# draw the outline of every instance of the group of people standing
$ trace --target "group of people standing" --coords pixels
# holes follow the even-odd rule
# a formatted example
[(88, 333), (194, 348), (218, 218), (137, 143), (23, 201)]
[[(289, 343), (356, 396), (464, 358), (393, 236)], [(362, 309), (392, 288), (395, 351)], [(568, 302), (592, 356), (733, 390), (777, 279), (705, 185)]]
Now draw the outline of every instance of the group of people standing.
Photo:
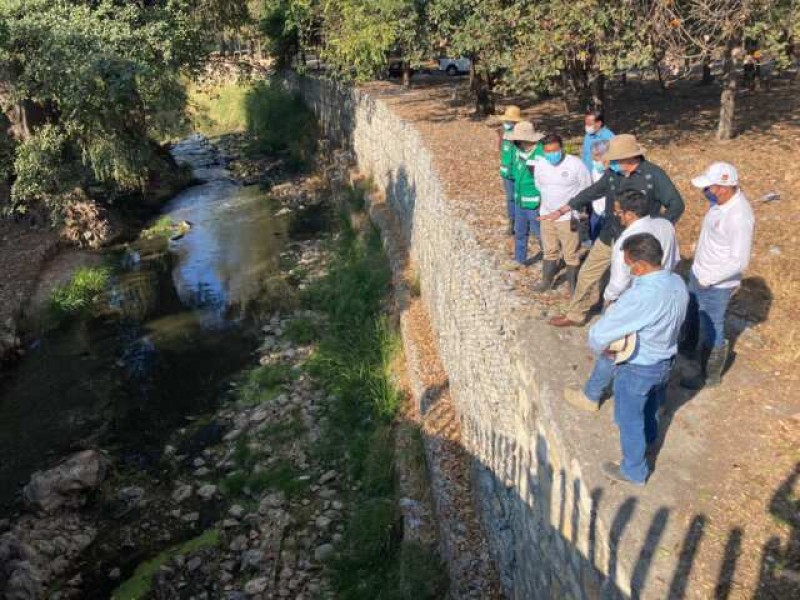
[[(533, 289), (541, 294), (551, 290), (563, 268), (570, 295), (568, 310), (548, 321), (554, 327), (579, 327), (586, 324), (592, 311), (601, 306), (602, 314), (589, 330), (588, 343), (597, 358), (591, 375), (582, 389), (565, 389), (565, 400), (575, 407), (597, 412), (609, 389), (613, 389), (615, 421), (620, 431), (622, 461), (602, 463), (602, 471), (612, 479), (644, 486), (650, 474), (649, 456), (658, 438), (658, 418), (677, 353), (700, 361), (699, 375), (682, 380), (680, 385), (693, 389), (720, 385), (730, 348), (724, 332), (725, 313), (750, 258), (754, 225), (753, 211), (739, 186), (738, 173), (733, 165), (717, 161), (691, 181), (708, 203), (687, 286), (683, 278), (673, 272), (681, 258), (674, 225), (686, 209), (681, 195), (665, 171), (645, 158), (645, 152), (633, 134), (615, 135), (606, 125), (602, 112), (590, 111), (584, 116), (585, 135), (580, 158), (566, 153), (561, 136), (537, 131), (516, 106), (509, 106), (501, 117), (504, 126), (500, 136), (500, 173), (504, 188), (510, 235), (514, 235), (514, 258), (518, 264), (528, 264), (528, 241), (533, 234), (542, 250), (542, 276)], [(581, 243), (592, 245), (581, 263)]]

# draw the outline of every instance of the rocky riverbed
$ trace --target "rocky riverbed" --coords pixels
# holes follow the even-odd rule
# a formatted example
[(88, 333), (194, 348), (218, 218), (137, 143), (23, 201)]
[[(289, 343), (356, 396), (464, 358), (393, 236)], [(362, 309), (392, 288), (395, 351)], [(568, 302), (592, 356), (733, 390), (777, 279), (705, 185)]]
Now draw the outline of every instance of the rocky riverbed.
[[(280, 266), (263, 292), (280, 307), (270, 314), (265, 303), (253, 318), (261, 320), (261, 342), (250, 367), (231, 379), (215, 411), (188, 415), (160, 452), (150, 452), (149, 462), (121, 460), (117, 447), (98, 446), (73, 454), (51, 468), (36, 472), (23, 490), (17, 510), (0, 522), (0, 589), (6, 598), (115, 598), (326, 597), (331, 589), (321, 565), (335, 553), (347, 514), (346, 493), (353, 485), (338, 460), (327, 459), (324, 466), (312, 450), (326, 423), (327, 394), (316, 388), (302, 366), (314, 349), (301, 332), (323, 321), (322, 314), (292, 308), (294, 296), (325, 273), (329, 234), (321, 231), (325, 188), (320, 177), (294, 177), (286, 184), (275, 188), (276, 213), (291, 220), (294, 233), (277, 258)], [(230, 164), (232, 157), (200, 165), (198, 176)]]

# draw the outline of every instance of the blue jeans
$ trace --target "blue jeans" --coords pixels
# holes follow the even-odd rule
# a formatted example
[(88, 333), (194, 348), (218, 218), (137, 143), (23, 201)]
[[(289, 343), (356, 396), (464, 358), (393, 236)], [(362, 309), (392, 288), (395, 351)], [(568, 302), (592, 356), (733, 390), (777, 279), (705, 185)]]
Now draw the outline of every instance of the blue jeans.
[(653, 365), (640, 365), (625, 363), (616, 366), (614, 375), (615, 421), (619, 429), (622, 457), (620, 468), (622, 474), (633, 482), (642, 483), (646, 481), (650, 471), (645, 456), (647, 446), (658, 439), (658, 409), (663, 403), (666, 397), (666, 390), (674, 360), (668, 359)]
[(592, 242), (596, 240), (605, 221), (605, 215), (592, 212), (589, 219), (589, 237)]
[(514, 224), (515, 218), (515, 211), (516, 207), (514, 195), (514, 180), (501, 177), (503, 183), (508, 217), (510, 222)]
[(523, 265), (527, 259), (527, 250), (529, 237), (532, 232), (541, 243), (540, 224), (538, 220), (539, 214), (539, 208), (535, 209), (527, 209), (517, 206), (516, 209), (514, 225), (515, 245), (515, 261)]
[(695, 348), (699, 339), (706, 346), (710, 348), (721, 348), (725, 342), (724, 324), (726, 311), (731, 297), (735, 288), (701, 287), (693, 273), (688, 286), (690, 299), (684, 329), (684, 338), (683, 345), (688, 348)]
[(585, 396), (594, 402), (599, 403), (605, 391), (611, 384), (614, 377), (615, 362), (604, 354), (599, 354), (596, 357), (592, 372), (583, 389)]

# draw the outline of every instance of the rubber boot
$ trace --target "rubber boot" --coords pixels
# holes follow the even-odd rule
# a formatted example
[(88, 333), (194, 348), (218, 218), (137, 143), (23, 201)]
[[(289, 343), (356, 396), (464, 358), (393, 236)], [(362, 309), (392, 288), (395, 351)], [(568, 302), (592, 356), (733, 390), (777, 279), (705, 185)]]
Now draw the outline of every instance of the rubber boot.
[(681, 379), (680, 385), (687, 389), (694, 390), (698, 390), (702, 388), (706, 385), (707, 374), (707, 370), (711, 349), (704, 344), (701, 344), (698, 351), (700, 366), (700, 370), (698, 374), (691, 377)]
[(536, 292), (544, 292), (551, 289), (557, 272), (558, 264), (556, 261), (548, 260), (544, 260), (542, 268), (542, 280), (532, 288)]
[(570, 298), (574, 295), (577, 283), (579, 270), (579, 266), (568, 266), (566, 270), (566, 277)]
[(710, 352), (706, 368), (706, 379), (705, 383), (706, 387), (716, 387), (721, 384), (722, 376), (727, 361), (729, 350), (729, 344), (727, 339), (721, 347), (713, 348)]

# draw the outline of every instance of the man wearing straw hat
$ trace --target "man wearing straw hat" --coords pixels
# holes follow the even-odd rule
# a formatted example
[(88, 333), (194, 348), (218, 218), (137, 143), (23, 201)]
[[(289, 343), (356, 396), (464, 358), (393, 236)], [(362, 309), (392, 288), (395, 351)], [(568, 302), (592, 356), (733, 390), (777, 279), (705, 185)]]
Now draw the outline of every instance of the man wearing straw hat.
[[(657, 441), (658, 433), (658, 408), (663, 404), (676, 353), (679, 334), (686, 315), (689, 298), (685, 284), (680, 276), (662, 268), (663, 254), (659, 241), (651, 233), (641, 233), (628, 237), (623, 244), (624, 259), (634, 278), (633, 283), (590, 329), (588, 344), (598, 357), (592, 375), (608, 380), (613, 376), (614, 418), (619, 429), (622, 458), (621, 463), (607, 462), (602, 464), (602, 472), (612, 480), (641, 485), (645, 484), (650, 472), (646, 459), (647, 447)], [(595, 412), (600, 404), (588, 400), (581, 391), (565, 390), (565, 399), (578, 408)]]
[(537, 240), (541, 240), (539, 218), (540, 193), (535, 184), (534, 175), (535, 159), (544, 156), (540, 142), (545, 135), (536, 131), (532, 123), (525, 120), (516, 124), (512, 132), (504, 136), (516, 145), (517, 151), (513, 168), (515, 207), (515, 224), (514, 228), (515, 240), (515, 259), (517, 263), (524, 265), (527, 260), (527, 250), (530, 233), (534, 234)]
[[(679, 192), (663, 170), (645, 159), (644, 152), (634, 135), (624, 134), (613, 138), (604, 157), (609, 167), (598, 181), (572, 198), (568, 204), (557, 211), (541, 217), (541, 219), (556, 220), (571, 210), (581, 210), (600, 197), (613, 198), (627, 190), (633, 189), (644, 193), (649, 201), (653, 217), (662, 216), (674, 224), (681, 216), (685, 207)], [(613, 202), (606, 202), (604, 223), (597, 239), (594, 243), (579, 273), (576, 289), (566, 314), (553, 317), (548, 323), (558, 327), (580, 326), (584, 324), (590, 311), (600, 299), (600, 284), (610, 265), (613, 244), (622, 232), (622, 227), (613, 212)]]
[(517, 151), (516, 147), (512, 141), (506, 139), (506, 135), (513, 131), (515, 124), (523, 120), (518, 106), (511, 105), (506, 108), (504, 114), (499, 118), (502, 122), (502, 129), (499, 133), (500, 174), (504, 189), (506, 201), (507, 213), (509, 221), (508, 234), (512, 236), (514, 232), (515, 212), (514, 183), (513, 170), (515, 158)]

